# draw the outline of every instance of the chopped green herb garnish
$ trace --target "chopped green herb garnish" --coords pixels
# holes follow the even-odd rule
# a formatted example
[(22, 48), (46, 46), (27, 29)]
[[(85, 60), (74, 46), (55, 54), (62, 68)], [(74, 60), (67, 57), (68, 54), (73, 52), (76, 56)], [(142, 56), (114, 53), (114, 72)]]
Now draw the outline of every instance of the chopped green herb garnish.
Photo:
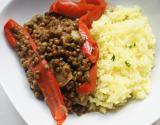
[(125, 47), (131, 48), (136, 47), (136, 43), (132, 44), (134, 45), (129, 45)]
[(130, 48), (132, 48), (132, 45), (127, 46)]
[(114, 53), (111, 59), (113, 61), (115, 61), (115, 56)]
[(125, 63), (127, 67), (131, 67), (131, 64), (127, 61), (125, 61)]
[(127, 15), (125, 15), (124, 21), (129, 19), (129, 16)]

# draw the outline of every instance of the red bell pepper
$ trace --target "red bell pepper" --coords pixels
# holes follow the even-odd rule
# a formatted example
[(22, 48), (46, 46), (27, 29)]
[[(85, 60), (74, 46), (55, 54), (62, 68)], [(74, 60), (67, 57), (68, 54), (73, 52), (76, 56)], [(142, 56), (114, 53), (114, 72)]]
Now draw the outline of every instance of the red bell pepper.
[(90, 10), (96, 9), (97, 6), (92, 4), (86, 4), (82, 3), (74, 2), (70, 0), (60, 0), (51, 5), (50, 9), (51, 13), (53, 11), (64, 15), (67, 16), (74, 18), (78, 18), (86, 14), (88, 10), (89, 11), (92, 11)]
[(54, 12), (59, 13), (63, 15), (68, 16), (74, 18), (80, 18), (79, 21), (79, 30), (82, 36), (83, 36), (86, 38), (86, 42), (84, 44), (82, 48), (82, 52), (88, 57), (93, 64), (94, 65), (91, 69), (90, 72), (90, 76), (92, 76), (92, 78), (90, 82), (89, 83), (85, 83), (80, 86), (77, 88), (77, 92), (81, 94), (89, 94), (93, 92), (95, 90), (96, 86), (96, 77), (97, 68), (96, 64), (99, 57), (99, 51), (97, 43), (93, 40), (90, 34), (89, 30), (91, 27), (92, 22), (100, 18), (100, 17), (103, 13), (106, 7), (106, 4), (104, 0), (80, 0), (80, 2), (74, 2), (71, 0), (58, 0), (58, 1), (52, 4), (50, 10), (50, 12)]
[(28, 30), (24, 30), (26, 29), (24, 28), (14, 21), (14, 20), (11, 19), (5, 24), (4, 29), (5, 35), (7, 40), (11, 47), (13, 47), (15, 50), (17, 42), (17, 41), (15, 37), (14, 37), (12, 32), (11, 31), (12, 29), (16, 29), (20, 31), (26, 38), (30, 43), (34, 51), (36, 51), (37, 48), (36, 45), (32, 39), (27, 31)]
[(97, 71), (97, 64), (94, 64), (89, 72), (89, 74), (91, 77), (90, 82), (89, 83), (85, 83), (80, 86), (77, 88), (77, 92), (83, 95), (85, 94), (89, 94), (93, 92), (94, 92), (96, 85)]
[(93, 4), (98, 5), (105, 6), (106, 4), (105, 0), (80, 0), (81, 3)]
[(38, 81), (39, 84), (38, 84), (45, 97), (46, 101), (55, 120), (57, 124), (57, 125), (61, 125), (63, 123), (67, 116), (67, 110), (64, 104), (62, 95), (61, 94), (59, 87), (54, 76), (53, 75), (53, 71), (52, 73), (51, 69), (46, 69), (47, 61), (43, 60), (41, 60), (33, 69), (32, 67), (32, 71), (39, 71), (40, 73), (40, 79)]
[(93, 41), (92, 36), (91, 36), (89, 31), (88, 28), (85, 23), (80, 20), (79, 23), (79, 28), (80, 26), (79, 30), (82, 36), (85, 37), (86, 40), (83, 46), (82, 47), (82, 52), (85, 53), (86, 57), (88, 57), (92, 63), (96, 63), (99, 57), (99, 51), (97, 43)]
[(53, 74), (51, 69), (50, 68), (46, 68), (46, 64), (48, 67), (46, 60), (40, 58), (36, 49), (37, 48), (36, 45), (33, 40), (30, 36), (29, 34), (24, 27), (20, 26), (19, 24), (12, 20), (9, 20), (4, 27), (4, 29), (5, 35), (11, 47), (16, 48), (17, 41), (15, 37), (12, 32), (13, 29), (15, 29), (20, 32), (22, 36), (23, 35), (26, 40), (28, 40), (29, 44), (31, 44), (32, 48), (35, 53), (39, 58), (40, 62), (33, 67), (29, 67), (31, 68), (30, 70), (34, 72), (37, 71), (41, 72), (40, 73), (40, 77), (38, 81), (38, 84), (41, 90), (45, 97), (47, 104), (48, 104), (53, 117), (57, 123), (59, 125), (63, 123), (67, 116), (67, 110), (64, 104), (63, 100), (63, 96), (62, 96), (59, 88), (55, 78)]

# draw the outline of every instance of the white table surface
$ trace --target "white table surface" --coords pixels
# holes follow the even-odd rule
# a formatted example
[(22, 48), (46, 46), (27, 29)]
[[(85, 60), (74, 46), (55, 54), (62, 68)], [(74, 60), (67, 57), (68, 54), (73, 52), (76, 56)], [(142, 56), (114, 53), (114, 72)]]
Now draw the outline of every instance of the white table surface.
[(1, 86), (0, 87), (0, 125), (27, 125), (17, 112), (13, 106), (4, 92)]
[[(5, 93), (2, 88), (0, 84), (0, 125), (26, 125), (26, 124), (19, 114), (17, 112), (13, 106)], [(0, 0), (0, 11), (2, 10), (5, 5), (10, 0)]]
[[(3, 89), (0, 84), (0, 125), (28, 125), (25, 122), (18, 113), (11, 103), (7, 96), (3, 90)], [(0, 12), (2, 9), (9, 0), (0, 0)], [(153, 125), (160, 125), (160, 121), (155, 124)]]

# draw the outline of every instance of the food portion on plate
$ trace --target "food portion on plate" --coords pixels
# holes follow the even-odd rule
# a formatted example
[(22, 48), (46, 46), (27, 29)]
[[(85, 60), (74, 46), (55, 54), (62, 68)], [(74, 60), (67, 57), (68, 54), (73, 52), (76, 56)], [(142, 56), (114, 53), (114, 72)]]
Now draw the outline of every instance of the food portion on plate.
[(142, 15), (140, 7), (135, 7), (129, 8), (121, 6), (117, 6), (113, 8), (108, 8), (99, 20), (94, 22), (92, 26), (91, 33), (94, 39), (98, 43), (100, 53), (98, 62), (97, 79), (97, 85), (96, 90), (93, 95), (89, 97), (90, 105), (90, 110), (98, 110), (104, 113), (108, 110), (114, 109), (119, 106), (123, 105), (131, 99), (144, 99), (150, 91), (149, 82), (150, 84), (150, 73), (154, 65), (155, 43), (155, 37), (150, 26), (148, 19)]
[(150, 73), (154, 63), (154, 51), (155, 38), (153, 34), (147, 18), (142, 15), (139, 7), (129, 8), (121, 6), (111, 7), (103, 0), (80, 0), (80, 2), (74, 2), (70, 0), (58, 0), (51, 5), (50, 10), (43, 14), (38, 14), (28, 21), (22, 26), (15, 21), (11, 19), (4, 25), (4, 30), (6, 38), (9, 44), (15, 51), (23, 68), (24, 68), (30, 87), (34, 94), (38, 99), (46, 101), (54, 119), (58, 125), (62, 124), (66, 118), (68, 113), (76, 113), (78, 116), (88, 112), (98, 111), (99, 112), (106, 113), (107, 111), (123, 105), (130, 99), (144, 99), (149, 92), (149, 87)]

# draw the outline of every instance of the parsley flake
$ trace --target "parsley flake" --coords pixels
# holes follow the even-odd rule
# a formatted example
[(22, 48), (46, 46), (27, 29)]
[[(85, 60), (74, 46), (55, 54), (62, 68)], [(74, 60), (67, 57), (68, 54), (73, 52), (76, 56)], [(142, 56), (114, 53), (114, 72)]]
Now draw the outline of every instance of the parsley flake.
[(131, 64), (127, 61), (125, 61), (125, 63), (127, 67), (131, 67)]
[(115, 60), (115, 56), (114, 53), (111, 59), (114, 63)]

